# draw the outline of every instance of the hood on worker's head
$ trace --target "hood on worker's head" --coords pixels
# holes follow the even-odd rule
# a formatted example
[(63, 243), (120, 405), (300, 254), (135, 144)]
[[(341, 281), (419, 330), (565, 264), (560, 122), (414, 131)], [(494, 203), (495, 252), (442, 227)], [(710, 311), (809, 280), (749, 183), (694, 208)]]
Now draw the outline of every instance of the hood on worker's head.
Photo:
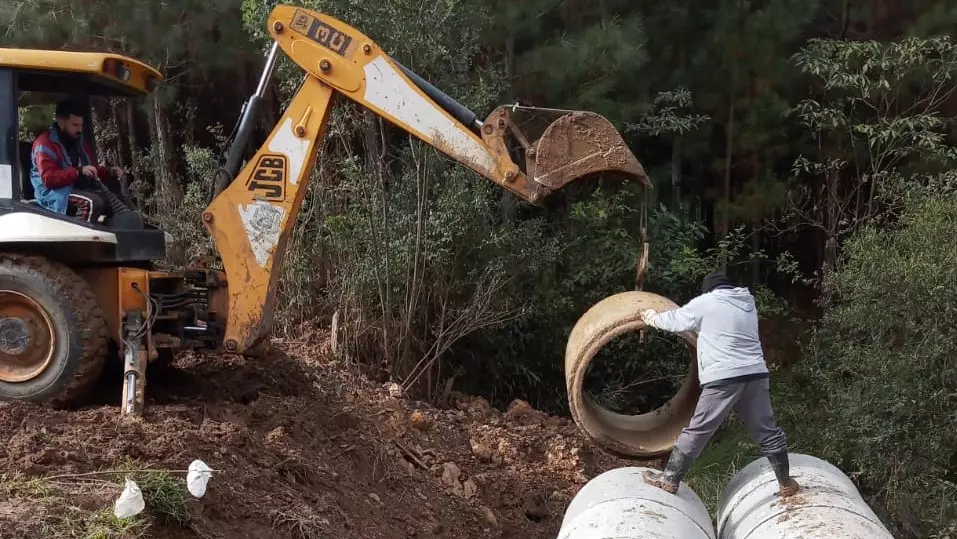
[(708, 274), (702, 279), (701, 288), (701, 293), (704, 294), (710, 292), (718, 287), (732, 287), (733, 285), (725, 273), (721, 271), (715, 271)]
[(727, 285), (722, 285), (710, 292), (716, 300), (732, 305), (746, 312), (754, 311), (755, 307), (755, 298), (747, 287), (735, 287)]

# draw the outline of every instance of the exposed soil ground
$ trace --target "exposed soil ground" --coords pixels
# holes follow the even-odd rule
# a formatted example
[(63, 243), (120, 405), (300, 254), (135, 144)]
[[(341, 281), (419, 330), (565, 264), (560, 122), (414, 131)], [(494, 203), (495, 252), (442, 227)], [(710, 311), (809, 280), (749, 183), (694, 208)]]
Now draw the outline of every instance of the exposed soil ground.
[[(519, 400), (506, 411), (492, 410), (484, 400), (453, 393), (448, 409), (435, 409), (403, 398), (394, 387), (376, 385), (346, 366), (329, 360), (318, 338), (315, 344), (275, 345), (267, 359), (256, 360), (208, 355), (187, 355), (149, 374), (147, 410), (141, 420), (120, 420), (117, 384), (105, 402), (74, 410), (51, 410), (22, 403), (0, 405), (0, 538), (12, 537), (297, 538), (353, 537), (360, 538), (555, 538), (567, 503), (589, 478), (612, 467), (629, 464), (601, 453), (584, 440), (570, 420), (542, 415)], [(113, 503), (122, 490), (125, 474), (110, 470), (170, 470), (169, 474), (136, 471), (132, 476), (144, 491), (146, 510), (128, 523), (112, 516)], [(216, 471), (203, 498), (192, 498), (185, 489), (185, 468), (198, 458)]]

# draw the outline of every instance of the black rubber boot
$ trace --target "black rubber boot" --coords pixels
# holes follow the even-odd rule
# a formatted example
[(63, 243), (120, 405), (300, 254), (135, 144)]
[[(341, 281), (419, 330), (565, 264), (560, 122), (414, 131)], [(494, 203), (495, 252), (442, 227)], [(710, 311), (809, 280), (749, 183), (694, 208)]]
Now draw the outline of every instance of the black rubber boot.
[(778, 481), (780, 486), (780, 496), (784, 498), (792, 496), (800, 490), (800, 485), (789, 475), (789, 458), (787, 450), (780, 452), (768, 454), (767, 457)]
[(661, 472), (654, 472), (648, 471), (643, 474), (646, 483), (650, 484), (673, 494), (676, 493), (684, 476), (691, 467), (693, 460), (690, 456), (684, 454), (675, 448), (672, 452), (664, 470)]

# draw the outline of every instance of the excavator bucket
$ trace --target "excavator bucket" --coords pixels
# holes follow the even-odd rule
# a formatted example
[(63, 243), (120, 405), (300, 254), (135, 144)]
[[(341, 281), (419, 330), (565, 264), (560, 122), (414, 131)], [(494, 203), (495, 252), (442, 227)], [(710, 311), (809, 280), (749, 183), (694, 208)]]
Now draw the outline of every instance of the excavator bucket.
[(535, 144), (533, 179), (553, 191), (559, 190), (572, 181), (597, 173), (618, 173), (637, 180), (650, 189), (651, 183), (645, 171), (614, 126), (603, 116), (590, 112), (581, 111), (565, 114), (548, 126)]

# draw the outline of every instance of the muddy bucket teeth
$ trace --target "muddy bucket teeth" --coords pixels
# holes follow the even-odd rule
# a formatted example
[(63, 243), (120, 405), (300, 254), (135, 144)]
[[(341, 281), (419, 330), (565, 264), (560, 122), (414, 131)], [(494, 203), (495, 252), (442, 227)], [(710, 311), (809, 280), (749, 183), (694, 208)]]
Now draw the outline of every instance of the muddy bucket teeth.
[(616, 173), (637, 180), (650, 189), (651, 183), (645, 171), (610, 121), (600, 115), (590, 112), (581, 111), (566, 114), (549, 125), (535, 145), (534, 181), (553, 191), (559, 190), (569, 183), (586, 176), (598, 173)]

